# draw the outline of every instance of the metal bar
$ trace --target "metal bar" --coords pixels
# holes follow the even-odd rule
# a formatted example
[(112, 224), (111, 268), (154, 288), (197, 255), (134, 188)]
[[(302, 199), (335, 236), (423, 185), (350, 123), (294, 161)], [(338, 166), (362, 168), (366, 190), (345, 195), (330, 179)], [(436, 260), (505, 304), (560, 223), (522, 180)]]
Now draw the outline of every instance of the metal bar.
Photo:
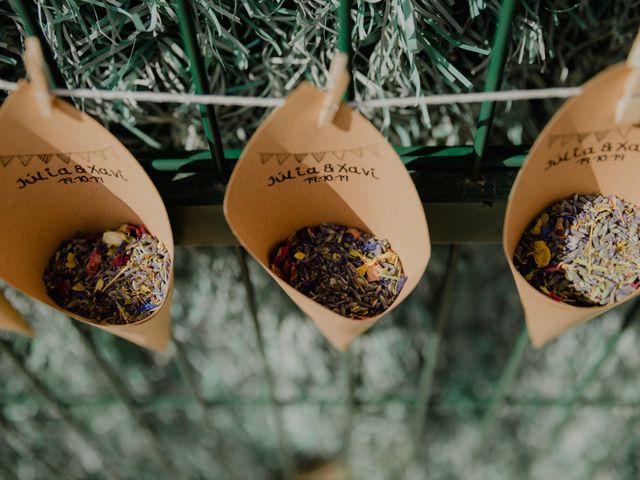
[(172, 461), (170, 460), (171, 456), (170, 450), (165, 447), (146, 415), (139, 407), (138, 402), (134, 399), (129, 390), (122, 380), (118, 376), (111, 365), (99, 355), (92, 337), (88, 331), (76, 321), (70, 320), (70, 324), (75, 328), (78, 333), (79, 338), (85, 349), (99, 369), (109, 384), (116, 396), (126, 408), (128, 412), (147, 437), (152, 450), (159, 463), (167, 474), (172, 478), (180, 478), (176, 468)]
[[(195, 405), (195, 401), (190, 394), (158, 394), (138, 404), (140, 409), (152, 411), (161, 410), (184, 409)], [(502, 408), (518, 409), (523, 408), (566, 408), (566, 398), (561, 396), (553, 397), (518, 397), (505, 395), (501, 404)], [(433, 399), (429, 408), (441, 411), (452, 409), (457, 410), (464, 409), (470, 411), (484, 411), (492, 404), (493, 396), (485, 397), (466, 397), (459, 399)], [(208, 409), (269, 405), (272, 400), (270, 396), (227, 396), (204, 399)], [(580, 398), (575, 403), (575, 407), (603, 409), (622, 408), (633, 411), (640, 410), (640, 400), (624, 400), (608, 397), (594, 397), (592, 398)], [(117, 396), (110, 394), (75, 397), (59, 403), (64, 408), (91, 408), (102, 409), (122, 402)], [(415, 395), (390, 394), (364, 401), (355, 396), (354, 403), (357, 407), (393, 404), (412, 405), (416, 403)], [(278, 401), (279, 405), (285, 406), (294, 405), (342, 406), (345, 402), (343, 398), (302, 396)], [(8, 407), (17, 405), (39, 407), (47, 404), (43, 400), (29, 394), (0, 397), (0, 407)]]
[[(405, 478), (407, 470), (412, 463), (418, 462), (421, 451), (419, 446), (423, 436), (429, 412), (429, 404), (433, 389), (433, 382), (441, 342), (446, 325), (449, 319), (453, 300), (454, 282), (460, 252), (460, 248), (455, 245), (450, 245), (448, 253), (444, 278), (438, 295), (439, 299), (435, 315), (435, 329), (428, 334), (421, 353), (423, 364), (420, 370), (413, 414), (409, 425), (410, 433), (410, 445), (401, 455), (400, 459), (391, 474), (389, 478)], [(423, 319), (428, 317), (427, 313), (419, 302), (415, 302), (413, 307), (418, 309)]]
[(349, 463), (352, 439), (353, 426), (354, 422), (354, 415), (358, 408), (355, 395), (355, 389), (356, 379), (353, 370), (353, 354), (350, 349), (341, 355), (343, 367), (345, 371), (345, 383), (344, 416), (342, 430), (342, 440), (341, 457), (345, 466), (349, 467)]
[(234, 478), (234, 473), (224, 461), (225, 455), (222, 446), (222, 437), (213, 423), (207, 404), (199, 390), (191, 367), (188, 360), (182, 343), (172, 338), (176, 351), (175, 359), (180, 373), (186, 385), (190, 395), (194, 398), (196, 406), (197, 406), (204, 426), (207, 432), (207, 442), (209, 447), (215, 454), (217, 466), (221, 467), (224, 471), (228, 474), (229, 478)]
[[(345, 372), (345, 385), (344, 416), (342, 430), (342, 442), (341, 457), (344, 463), (349, 469), (349, 463), (352, 439), (354, 416), (358, 408), (355, 397), (356, 379), (353, 369), (353, 355), (351, 351), (347, 351), (342, 354), (342, 359)], [(353, 52), (351, 38), (352, 33), (351, 4), (351, 0), (340, 0), (338, 11), (339, 34), (338, 35), (338, 50), (348, 56), (347, 68), (349, 69), (350, 78), (349, 83), (343, 97), (343, 101), (349, 101), (355, 98), (354, 79), (352, 71), (353, 67)]]
[(516, 341), (514, 348), (505, 368), (500, 378), (484, 414), (483, 422), (485, 433), (492, 426), (496, 416), (498, 408), (502, 405), (509, 388), (515, 378), (518, 369), (524, 357), (528, 341), (528, 332), (524, 326)]
[[(518, 0), (503, 0), (495, 33), (487, 75), (484, 88), (484, 92), (496, 91), (500, 89), (508, 50), (508, 44), (511, 26)], [(495, 109), (495, 102), (482, 102), (477, 124), (477, 130), (474, 140), (474, 147), (475, 155), (472, 174), (474, 178), (479, 178), (486, 149), (493, 122)]]
[[(190, 69), (196, 91), (201, 94), (210, 93), (205, 66), (195, 29), (192, 10), (186, 0), (176, 0), (175, 7), (182, 38), (190, 63)], [(210, 170), (204, 180), (220, 195), (224, 192), (224, 185), (220, 182), (227, 182), (229, 175), (229, 163), (226, 158), (222, 143), (220, 131), (213, 105), (200, 105), (203, 127), (208, 140), (209, 148), (209, 153), (215, 164), (215, 172), (218, 176), (217, 180), (212, 175)], [(181, 371), (191, 393), (196, 402), (201, 405), (203, 417), (210, 433), (215, 431), (202, 397), (191, 374), (187, 359), (179, 344), (175, 341), (177, 349), (177, 360), (181, 366)], [(228, 230), (226, 221), (220, 217), (222, 228)], [(251, 284), (248, 275), (244, 285)], [(281, 434), (278, 430), (278, 438), (280, 439)], [(226, 469), (224, 463), (218, 462)], [(216, 447), (219, 456), (221, 451)], [(276, 415), (276, 425), (279, 419)], [(247, 295), (253, 294), (248, 290)], [(176, 225), (173, 220), (172, 226)], [(285, 473), (289, 470), (284, 468)], [(232, 234), (230, 238), (235, 238)], [(233, 477), (232, 472), (228, 472)]]
[[(404, 164), (412, 171), (444, 171), (448, 170), (457, 171), (470, 167), (475, 153), (472, 145), (434, 146), (415, 145), (407, 147), (395, 145), (394, 148)], [(147, 168), (163, 172), (210, 172), (214, 171), (211, 161), (212, 157), (210, 150), (194, 150), (196, 151), (140, 152), (133, 152), (134, 156)], [(503, 168), (517, 171), (522, 164), (530, 148), (528, 145), (492, 145), (486, 147), (483, 166), (493, 169), (498, 168)], [(231, 148), (223, 150), (226, 160), (232, 164), (237, 161), (242, 153), (242, 148)]]
[(241, 270), (241, 276), (245, 289), (247, 297), (247, 305), (253, 322), (253, 326), (256, 334), (256, 339), (259, 352), (263, 365), (264, 373), (269, 391), (270, 400), (276, 431), (277, 441), (279, 446), (278, 453), (283, 476), (284, 480), (294, 480), (297, 476), (297, 470), (294, 456), (289, 443), (287, 439), (282, 412), (282, 405), (275, 394), (275, 378), (267, 357), (262, 331), (259, 320), (255, 292), (250, 277), (246, 256), (246, 252), (240, 247), (236, 247), (235, 250)]
[(562, 432), (572, 417), (573, 410), (578, 399), (582, 397), (587, 388), (591, 385), (597, 374), (614, 352), (618, 342), (636, 317), (640, 309), (640, 300), (635, 300), (632, 306), (626, 313), (619, 330), (608, 339), (602, 353), (585, 374), (578, 384), (576, 384), (568, 394), (565, 402), (566, 408), (562, 418), (558, 423), (550, 436), (551, 439), (548, 444), (549, 451), (554, 448)]
[(431, 332), (426, 341), (422, 352), (423, 364), (420, 374), (418, 389), (416, 397), (416, 404), (412, 424), (413, 429), (412, 436), (412, 443), (414, 452), (418, 452), (416, 447), (422, 439), (429, 412), (429, 402), (433, 389), (433, 380), (437, 363), (438, 355), (445, 327), (449, 319), (454, 296), (456, 271), (460, 256), (460, 246), (452, 245), (449, 250), (448, 258), (445, 276), (436, 313), (436, 327), (435, 332)]
[(8, 0), (11, 6), (18, 16), (22, 19), (26, 33), (31, 36), (37, 36), (40, 41), (44, 58), (48, 68), (50, 76), (50, 80), (54, 88), (67, 88), (66, 82), (55, 60), (52, 48), (34, 14), (33, 2), (26, 2), (22, 0)]
[(101, 463), (108, 478), (115, 478), (115, 475), (110, 466), (112, 462), (106, 461), (103, 457), (104, 448), (87, 429), (87, 428), (73, 417), (70, 412), (68, 407), (63, 405), (51, 391), (27, 368), (22, 359), (14, 350), (11, 344), (5, 340), (0, 340), (0, 351), (11, 360), (14, 365), (29, 381), (37, 393), (44, 399), (46, 403), (61, 420), (64, 424), (79, 436), (94, 450), (96, 455), (101, 459)]
[(353, 100), (355, 96), (354, 83), (354, 77), (352, 73), (353, 65), (353, 55), (351, 39), (352, 28), (351, 9), (351, 0), (340, 0), (338, 12), (339, 29), (338, 44), (338, 49), (339, 51), (348, 55), (348, 65), (350, 76), (349, 84), (344, 95), (344, 101), (349, 101)]
[[(175, 9), (178, 19), (181, 35), (187, 55), (190, 61), (190, 69), (194, 83), (196, 93), (201, 94), (211, 93), (208, 85), (204, 61), (199, 46), (192, 14), (188, 0), (175, 0)], [(230, 173), (224, 155), (217, 119), (213, 105), (199, 105), (204, 129), (219, 178), (225, 181)]]
[[(275, 390), (273, 376), (267, 361), (257, 315), (254, 292), (248, 272), (246, 261), (241, 250), (237, 249), (238, 258), (254, 324), (259, 348), (265, 371), (272, 399), (277, 436), (280, 447), (280, 461), (285, 479), (295, 479), (296, 471), (293, 456), (285, 439), (284, 425), (280, 409), (275, 400)], [(199, 48), (192, 15), (186, 0), (176, 0), (176, 12), (178, 16), (181, 34), (186, 51), (190, 59), (190, 68), (197, 93), (210, 93), (203, 58)], [(203, 126), (209, 142), (209, 148), (212, 157), (215, 161), (217, 173), (221, 180), (226, 181), (230, 173), (226, 161), (215, 111), (212, 105), (200, 105), (202, 116)], [(215, 188), (219, 191), (223, 191), (219, 184), (214, 181)], [(200, 395), (196, 395), (197, 402)]]
[[(466, 182), (473, 159), (473, 148), (469, 146), (447, 147), (416, 147), (397, 148), (411, 173), (416, 188), (429, 213), (429, 224), (432, 243), (500, 242), (506, 201), (527, 147), (514, 147), (502, 146), (490, 147), (484, 163), (483, 182)], [(216, 174), (209, 152), (197, 152), (138, 154), (138, 158), (157, 187), (168, 209), (176, 242), (180, 244), (205, 245), (235, 245), (237, 241), (226, 224), (222, 211), (224, 193), (214, 178)], [(192, 173), (187, 179), (173, 180), (177, 172)], [(228, 150), (229, 160), (238, 157), (240, 150)], [(459, 222), (451, 222), (451, 218), (458, 218)]]

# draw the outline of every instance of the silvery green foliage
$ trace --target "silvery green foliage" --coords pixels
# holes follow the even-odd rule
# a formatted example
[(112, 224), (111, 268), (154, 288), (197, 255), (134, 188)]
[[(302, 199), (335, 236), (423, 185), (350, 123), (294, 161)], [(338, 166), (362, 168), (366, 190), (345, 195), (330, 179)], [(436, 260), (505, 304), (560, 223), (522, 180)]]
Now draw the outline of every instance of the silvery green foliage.
[[(354, 51), (353, 75), (357, 100), (482, 90), (500, 6), (497, 0), (472, 0), (467, 3), (436, 0), (388, 0), (354, 2), (352, 40)], [(337, 38), (337, 1), (317, 0), (301, 2), (197, 0), (190, 3), (197, 17), (198, 33), (212, 92), (248, 96), (283, 96), (304, 79), (323, 87)], [(187, 92), (193, 91), (188, 59), (180, 38), (176, 15), (168, 0), (123, 2), (66, 0), (62, 1), (38, 1), (37, 16), (56, 54), (56, 60), (69, 86), (124, 90)], [(503, 87), (520, 89), (578, 85), (608, 65), (623, 59), (636, 32), (640, 7), (636, 2), (545, 2), (521, 1), (513, 22)], [(185, 147), (189, 149), (206, 147), (196, 106), (86, 100), (80, 105), (105, 123), (135, 148)], [(454, 105), (437, 107), (380, 109), (364, 111), (394, 143), (405, 145), (467, 143), (472, 139), (478, 106)], [(530, 142), (559, 104), (558, 100), (504, 104), (499, 107), (494, 143)], [(21, 76), (21, 24), (5, 0), (0, 1), (0, 77), (13, 80)], [(259, 108), (219, 108), (224, 146), (241, 147), (268, 112)]]

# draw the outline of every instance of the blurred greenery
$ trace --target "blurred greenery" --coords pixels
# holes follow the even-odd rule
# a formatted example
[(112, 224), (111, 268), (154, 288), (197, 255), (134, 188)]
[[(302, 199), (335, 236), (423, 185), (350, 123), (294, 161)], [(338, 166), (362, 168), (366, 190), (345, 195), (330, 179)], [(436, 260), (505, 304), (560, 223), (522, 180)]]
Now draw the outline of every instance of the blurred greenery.
[[(393, 0), (353, 2), (353, 72), (357, 100), (482, 90), (492, 41), (501, 3), (496, 0)], [(337, 39), (337, 0), (245, 0), (190, 1), (197, 17), (198, 33), (212, 92), (248, 96), (284, 96), (304, 78), (322, 87)], [(56, 54), (56, 61), (70, 87), (183, 92), (193, 91), (187, 56), (180, 39), (176, 15), (168, 0), (50, 0), (37, 2), (37, 16)], [(514, 18), (503, 87), (520, 89), (579, 85), (605, 67), (623, 60), (640, 23), (640, 2), (619, 0), (610, 2), (521, 0)], [(196, 106), (85, 100), (80, 107), (97, 116), (133, 148), (162, 149), (168, 146), (192, 149), (205, 146)], [(453, 105), (424, 108), (384, 108), (365, 112), (396, 145), (469, 143), (473, 137), (477, 106)], [(560, 101), (539, 101), (500, 104), (492, 143), (531, 143)], [(20, 22), (6, 0), (0, 0), (0, 79), (13, 80), (22, 76)], [(224, 147), (241, 147), (266, 115), (266, 109), (227, 107), (218, 109)]]
[[(635, 454), (640, 403), (636, 374), (640, 364), (636, 326), (617, 337), (625, 308), (618, 309), (573, 330), (539, 352), (527, 347), (522, 363), (491, 425), (482, 421), (512, 349), (523, 328), (522, 315), (509, 272), (498, 246), (463, 246), (454, 279), (454, 303), (442, 336), (425, 432), (412, 459), (409, 455), (425, 344), (435, 334), (434, 317), (449, 249), (437, 245), (427, 273), (409, 299), (355, 342), (348, 357), (334, 350), (256, 264), (251, 263), (267, 357), (275, 377), (275, 395), (283, 412), (285, 435), (300, 470), (335, 460), (358, 479), (415, 478), (584, 478), (592, 467), (604, 478), (636, 478), (640, 464)], [(89, 329), (99, 354), (121, 378), (149, 420), (162, 448), (155, 445), (114, 391), (83, 344), (70, 320), (10, 289), (6, 294), (38, 331), (33, 341), (4, 334), (17, 355), (60, 403), (86, 430), (86, 438), (79, 436), (4, 353), (0, 355), (2, 430), (0, 460), (20, 478), (52, 478), (47, 463), (73, 478), (159, 478), (179, 478), (167, 472), (158, 458), (169, 458), (184, 478), (281, 478), (277, 432), (270, 401), (270, 394), (233, 251), (225, 248), (177, 248), (174, 337), (185, 353), (193, 378), (207, 406), (206, 421), (181, 372), (174, 344), (164, 354), (152, 354), (97, 329)], [(578, 401), (571, 407), (573, 387), (583, 382), (612, 339), (618, 339)]]
[[(87, 329), (8, 288), (7, 296), (38, 332), (34, 341), (4, 333), (0, 358), (0, 478), (190, 478), (284, 479), (281, 464), (282, 447), (271, 398), (273, 392), (283, 417), (284, 438), (301, 473), (324, 465), (338, 477), (346, 469), (355, 479), (546, 478), (639, 478), (638, 331), (634, 324), (619, 336), (625, 308), (617, 309), (566, 334), (541, 351), (527, 349), (502, 402), (491, 403), (523, 327), (522, 312), (500, 247), (492, 245), (463, 245), (454, 278), (454, 303), (443, 329), (424, 434), (411, 449), (420, 379), (436, 333), (436, 319), (449, 248), (436, 246), (427, 273), (409, 299), (355, 342), (348, 356), (335, 351), (258, 266), (251, 262), (268, 365), (274, 373), (275, 390), (270, 391), (234, 252), (228, 248), (177, 248), (173, 334), (176, 342), (164, 354), (152, 354), (96, 329)], [(353, 34), (356, 98), (373, 98), (481, 90), (500, 4), (493, 0), (355, 1)], [(336, 40), (336, 1), (193, 0), (201, 43), (214, 93), (282, 97), (304, 78), (322, 86)], [(70, 86), (181, 92), (193, 90), (171, 3), (161, 0), (50, 0), (36, 2), (37, 16), (56, 52), (56, 60)], [(579, 85), (606, 66), (624, 58), (639, 25), (640, 2), (618, 0), (610, 2), (522, 0), (513, 23), (503, 88), (532, 88)], [(85, 101), (79, 106), (102, 121), (131, 149), (199, 148), (205, 146), (197, 110), (194, 106)], [(426, 109), (382, 109), (363, 112), (396, 144), (469, 144), (478, 106), (453, 105)], [(499, 104), (492, 143), (530, 143), (560, 102), (553, 100)], [(21, 24), (5, 0), (0, 0), (0, 78), (12, 81), (23, 76)], [(224, 147), (241, 147), (267, 113), (265, 109), (219, 108)], [(97, 353), (123, 382), (133, 401), (127, 408), (82, 340), (87, 331)], [(206, 410), (192, 393), (179, 354), (182, 350)], [(482, 422), (488, 410), (494, 413), (493, 422)], [(417, 28), (412, 35), (405, 26), (413, 21)]]

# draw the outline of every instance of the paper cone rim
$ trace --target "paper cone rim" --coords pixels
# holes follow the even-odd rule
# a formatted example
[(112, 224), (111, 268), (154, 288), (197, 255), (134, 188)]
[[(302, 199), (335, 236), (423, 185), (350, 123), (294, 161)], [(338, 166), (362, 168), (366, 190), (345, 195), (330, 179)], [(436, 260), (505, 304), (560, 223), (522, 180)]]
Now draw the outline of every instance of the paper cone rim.
[[(518, 242), (511, 251), (507, 245), (510, 220), (514, 206), (513, 199), (519, 187), (520, 181), (524, 177), (526, 168), (532, 153), (536, 151), (541, 143), (547, 140), (550, 133), (555, 126), (555, 119), (562, 116), (568, 111), (573, 108), (574, 104), (580, 101), (581, 94), (564, 102), (547, 123), (536, 139), (517, 174), (509, 194), (504, 218), (502, 240), (503, 252), (506, 257), (518, 290), (518, 294), (524, 310), (526, 322), (531, 342), (535, 348), (539, 348), (574, 326), (588, 321), (640, 295), (639, 289), (622, 299), (611, 304), (590, 306), (577, 306), (554, 300), (529, 283), (517, 269), (513, 261), (513, 254)], [(528, 312), (533, 305), (542, 306), (546, 311), (560, 310), (577, 318), (568, 321), (570, 325), (562, 326), (560, 333), (540, 335), (533, 332), (537, 331)], [(583, 92), (609, 82), (612, 77), (620, 74), (622, 70), (630, 68), (624, 63), (620, 63), (607, 68), (590, 79), (583, 87)], [(579, 194), (596, 193), (599, 192), (574, 192)], [(520, 238), (525, 231), (518, 233)], [(530, 222), (536, 218), (534, 214)], [(526, 289), (526, 294), (521, 290)], [(547, 206), (554, 202), (550, 201)], [(562, 199), (557, 197), (556, 201)]]

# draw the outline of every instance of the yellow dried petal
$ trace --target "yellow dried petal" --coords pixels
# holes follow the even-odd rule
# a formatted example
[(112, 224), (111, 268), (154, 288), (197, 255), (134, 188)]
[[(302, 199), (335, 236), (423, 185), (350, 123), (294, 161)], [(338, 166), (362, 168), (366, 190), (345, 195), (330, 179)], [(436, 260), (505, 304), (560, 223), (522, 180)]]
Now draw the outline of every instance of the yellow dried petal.
[(357, 272), (360, 277), (364, 277), (365, 273), (366, 274), (369, 267), (366, 263), (362, 263), (364, 264), (362, 265), (356, 269)]
[(530, 232), (535, 235), (540, 235), (541, 233), (541, 228), (547, 225), (549, 218), (548, 214), (545, 211), (538, 219), (536, 223), (532, 229), (531, 228)]
[(73, 285), (72, 290), (77, 292), (84, 291), (85, 289), (84, 285), (81, 284), (81, 283), (77, 283)]
[(102, 290), (104, 286), (104, 280), (101, 278), (99, 278), (96, 283), (94, 290), (97, 291), (102, 291)]
[(305, 258), (305, 254), (301, 252), (297, 252), (294, 254), (294, 258), (298, 259), (296, 260), (301, 260)]
[(534, 244), (534, 249), (533, 253), (534, 259), (538, 268), (546, 267), (549, 263), (551, 259), (551, 253), (544, 241), (535, 241)]
[(65, 267), (71, 269), (76, 267), (75, 258), (73, 253), (68, 253), (66, 259)]

